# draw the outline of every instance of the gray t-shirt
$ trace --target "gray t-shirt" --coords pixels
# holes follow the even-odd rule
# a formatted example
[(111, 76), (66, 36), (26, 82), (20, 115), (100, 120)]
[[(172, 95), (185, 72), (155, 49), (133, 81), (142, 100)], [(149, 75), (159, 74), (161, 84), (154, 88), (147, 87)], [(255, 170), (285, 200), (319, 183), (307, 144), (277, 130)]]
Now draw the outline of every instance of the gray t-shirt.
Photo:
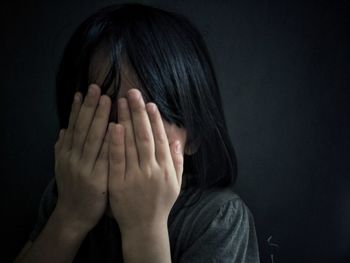
[[(187, 190), (182, 190), (170, 213), (168, 220), (168, 227), (172, 262), (191, 263), (222, 262), (226, 263), (241, 262), (259, 262), (259, 250), (253, 216), (243, 200), (230, 188), (216, 188), (206, 191), (200, 196), (198, 191), (191, 188)], [(105, 215), (93, 229), (89, 232), (81, 245), (73, 262), (123, 262), (120, 233), (116, 220)], [(33, 241), (37, 238), (51, 214), (56, 204), (57, 198), (57, 187), (54, 177), (49, 183), (42, 196), (35, 226), (29, 237)]]

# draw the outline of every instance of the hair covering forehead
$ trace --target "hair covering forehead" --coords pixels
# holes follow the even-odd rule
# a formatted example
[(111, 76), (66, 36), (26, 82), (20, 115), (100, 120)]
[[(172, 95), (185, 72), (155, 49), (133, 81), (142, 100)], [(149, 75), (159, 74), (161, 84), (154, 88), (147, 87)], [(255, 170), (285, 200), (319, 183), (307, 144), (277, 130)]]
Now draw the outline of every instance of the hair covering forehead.
[(114, 70), (117, 78), (120, 77), (121, 82), (121, 86), (118, 86), (115, 77), (108, 87), (103, 87), (104, 89), (102, 92), (106, 93), (107, 95), (111, 95), (115, 93), (119, 93), (122, 88), (123, 92), (131, 88), (135, 88), (139, 89), (144, 96), (145, 101), (149, 101), (148, 97), (143, 90), (141, 83), (126, 54), (126, 52), (122, 52), (120, 55), (121, 60), (119, 63), (120, 67), (118, 67), (118, 61), (115, 61), (117, 65), (113, 65), (113, 57), (112, 46), (107, 43), (102, 43), (96, 47), (91, 57), (89, 68), (89, 83), (95, 83), (100, 86), (105, 82), (109, 72)]

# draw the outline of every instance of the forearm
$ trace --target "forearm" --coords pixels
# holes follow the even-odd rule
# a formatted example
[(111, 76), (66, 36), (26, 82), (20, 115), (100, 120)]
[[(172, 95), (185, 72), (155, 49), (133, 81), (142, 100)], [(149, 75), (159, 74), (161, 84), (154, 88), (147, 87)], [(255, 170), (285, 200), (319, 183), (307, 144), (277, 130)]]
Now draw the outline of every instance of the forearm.
[(123, 254), (124, 262), (129, 263), (146, 263), (150, 262), (155, 263), (171, 263), (171, 257), (169, 239), (167, 224), (164, 224), (146, 227), (138, 227), (122, 232), (122, 242)]
[(72, 262), (78, 250), (88, 231), (80, 229), (77, 225), (70, 224), (63, 214), (55, 209), (43, 230), (36, 240), (32, 244), (28, 251), (14, 263), (31, 263), (48, 262), (55, 263)]

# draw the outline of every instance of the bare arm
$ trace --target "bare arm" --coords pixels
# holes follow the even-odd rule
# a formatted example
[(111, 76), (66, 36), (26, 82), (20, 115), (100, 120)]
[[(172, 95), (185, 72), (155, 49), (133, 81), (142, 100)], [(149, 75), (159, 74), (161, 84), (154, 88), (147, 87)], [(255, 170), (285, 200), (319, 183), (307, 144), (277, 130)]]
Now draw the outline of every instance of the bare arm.
[[(167, 226), (165, 222), (165, 224), (159, 225), (158, 224), (153, 227), (148, 227), (136, 228), (129, 231), (126, 231), (123, 233), (122, 240), (123, 258), (126, 263), (135, 263), (139, 262), (148, 263), (171, 263), (171, 259), (169, 239)], [(138, 252), (142, 251), (142, 253)]]
[(167, 224), (169, 214), (180, 192), (183, 172), (183, 152), (180, 144), (176, 147), (177, 139), (170, 143), (159, 111), (154, 103), (145, 104), (140, 91), (136, 89), (130, 89), (126, 98), (119, 98), (118, 103), (118, 116), (119, 124), (109, 124), (109, 198), (113, 215), (119, 225), (122, 238), (122, 246), (124, 261), (128, 263), (171, 263), (171, 257)]
[(14, 263), (38, 262), (72, 262), (78, 250), (88, 231), (81, 228), (76, 224), (67, 221), (67, 219), (62, 212), (55, 210), (52, 214), (42, 232), (34, 242), (28, 242), (20, 254), (15, 260)]
[(80, 246), (86, 235), (98, 222), (103, 215), (107, 205), (108, 160), (107, 158), (108, 144), (105, 140), (105, 133), (108, 122), (111, 104), (110, 98), (105, 95), (100, 96), (100, 88), (96, 85), (91, 84), (88, 93), (83, 101), (80, 93), (76, 93), (76, 98), (73, 103), (70, 115), (68, 128), (61, 130), (58, 140), (55, 145), (55, 175), (58, 191), (58, 198), (56, 206), (39, 236), (32, 244), (28, 243), (14, 262), (72, 262)]

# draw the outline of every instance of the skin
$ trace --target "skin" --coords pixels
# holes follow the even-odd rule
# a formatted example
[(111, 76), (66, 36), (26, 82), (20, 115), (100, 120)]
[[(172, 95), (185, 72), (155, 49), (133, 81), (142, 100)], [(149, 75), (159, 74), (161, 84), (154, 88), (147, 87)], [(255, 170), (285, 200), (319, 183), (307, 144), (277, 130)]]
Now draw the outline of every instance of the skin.
[(114, 217), (116, 218), (121, 229), (129, 229), (143, 223), (148, 224), (153, 223), (154, 220), (166, 220), (171, 208), (175, 201), (179, 193), (181, 186), (183, 166), (183, 158), (179, 144), (178, 154), (174, 151), (175, 147), (169, 144), (159, 111), (154, 103), (148, 103), (146, 107), (140, 92), (136, 89), (132, 89), (128, 91), (128, 99), (122, 98), (118, 100), (118, 124), (111, 123), (109, 126), (110, 143), (109, 148), (109, 183), (110, 203)]
[[(183, 153), (192, 154), (184, 145), (186, 141), (186, 130), (166, 122), (161, 116), (154, 103), (144, 101), (134, 74), (125, 65), (121, 77), (121, 86), (116, 103), (112, 102), (107, 95), (102, 95), (99, 86), (104, 76), (103, 69), (94, 76), (96, 82), (90, 85), (88, 94), (83, 101), (81, 93), (77, 92), (71, 110), (68, 128), (60, 131), (59, 138), (55, 145), (55, 175), (58, 188), (58, 200), (55, 208), (42, 232), (33, 243), (28, 242), (15, 262), (71, 262), (88, 232), (96, 225), (105, 212), (118, 222), (122, 236), (123, 256), (125, 262), (171, 262), (170, 249), (167, 225), (167, 219), (171, 209), (177, 198), (181, 189), (183, 168)], [(181, 142), (179, 152), (175, 151), (175, 141)], [(98, 67), (101, 60), (93, 60), (92, 67)], [(114, 118), (119, 123), (109, 123), (110, 117)], [(144, 251), (136, 254), (135, 251)]]
[(135, 252), (142, 248), (147, 250), (142, 256), (142, 262), (171, 262), (169, 240), (167, 228), (167, 221), (169, 213), (179, 194), (181, 187), (183, 167), (183, 154), (179, 143), (176, 149), (174, 143), (170, 145), (164, 127), (161, 116), (154, 103), (145, 104), (140, 93), (137, 89), (130, 89), (128, 93), (128, 99), (122, 98), (118, 100), (118, 124), (109, 124), (110, 143), (109, 148), (109, 198), (112, 212), (119, 225), (122, 237), (123, 255), (126, 262), (140, 262), (141, 258)]
[[(121, 122), (121, 116), (126, 114), (121, 115), (117, 113), (123, 112), (119, 109), (118, 100), (125, 98), (131, 115), (130, 117), (129, 115), (130, 121), (133, 114), (138, 114), (137, 108), (143, 108), (142, 118), (139, 117), (136, 122), (130, 122), (135, 124), (133, 126), (134, 128), (138, 121), (144, 124), (138, 126), (142, 133), (147, 134), (150, 138), (153, 132), (149, 132), (150, 123), (148, 125), (149, 118), (146, 112), (146, 106), (154, 104), (155, 103), (148, 103), (143, 98), (141, 91), (137, 88), (139, 84), (138, 80), (128, 66), (122, 67), (120, 89), (117, 98), (117, 102), (112, 103), (109, 120), (121, 123), (125, 127), (126, 123), (129, 127), (129, 133), (126, 135), (134, 134), (130, 132), (133, 131), (127, 121)], [(182, 154), (193, 154), (187, 147), (184, 147), (187, 136), (186, 130), (168, 122), (159, 114), (168, 142), (169, 146), (175, 143), (175, 141), (180, 141), (180, 149)], [(92, 65), (94, 65), (100, 69), (100, 71), (91, 71), (92, 78), (97, 83), (101, 85), (107, 72), (107, 68), (103, 66), (103, 61), (95, 58)], [(127, 96), (132, 89), (136, 89), (136, 95), (138, 91), (141, 98), (138, 106), (137, 101), (133, 103), (132, 96)], [(110, 202), (108, 202), (105, 213), (109, 217), (114, 217), (111, 209)], [(112, 87), (105, 93), (112, 94)], [(98, 53), (98, 59), (102, 53)], [(132, 104), (134, 107), (129, 109)], [(134, 142), (133, 147), (137, 146)]]
[[(71, 217), (71, 222), (76, 222), (75, 227), (83, 227), (86, 231), (96, 225), (102, 214), (106, 209), (108, 200), (110, 205), (109, 214), (113, 216), (118, 223), (122, 235), (123, 253), (125, 262), (139, 262), (140, 258), (133, 252), (141, 248), (146, 249), (142, 259), (145, 262), (171, 262), (169, 240), (167, 226), (168, 215), (180, 192), (182, 180), (183, 164), (183, 148), (180, 144), (185, 142), (185, 132), (173, 132), (181, 130), (169, 124), (164, 123), (156, 105), (152, 103), (145, 104), (140, 91), (134, 88), (128, 89), (126, 98), (121, 96), (118, 100), (118, 123), (109, 123), (107, 134), (103, 137), (105, 128), (108, 122), (111, 103), (109, 97), (104, 95), (100, 96), (100, 88), (92, 83), (84, 103), (80, 105), (80, 94), (76, 93), (77, 100), (73, 103), (69, 126), (66, 133), (63, 129), (56, 145), (57, 156), (65, 149), (65, 156), (69, 156), (68, 162), (57, 162), (57, 181), (59, 192), (56, 209)], [(74, 132), (70, 133), (69, 129), (75, 121)], [(63, 172), (65, 167), (70, 167), (71, 172)], [(102, 145), (101, 151), (97, 150), (99, 145)], [(169, 133), (166, 132), (165, 125), (167, 125)], [(76, 165), (71, 164), (76, 161)]]

